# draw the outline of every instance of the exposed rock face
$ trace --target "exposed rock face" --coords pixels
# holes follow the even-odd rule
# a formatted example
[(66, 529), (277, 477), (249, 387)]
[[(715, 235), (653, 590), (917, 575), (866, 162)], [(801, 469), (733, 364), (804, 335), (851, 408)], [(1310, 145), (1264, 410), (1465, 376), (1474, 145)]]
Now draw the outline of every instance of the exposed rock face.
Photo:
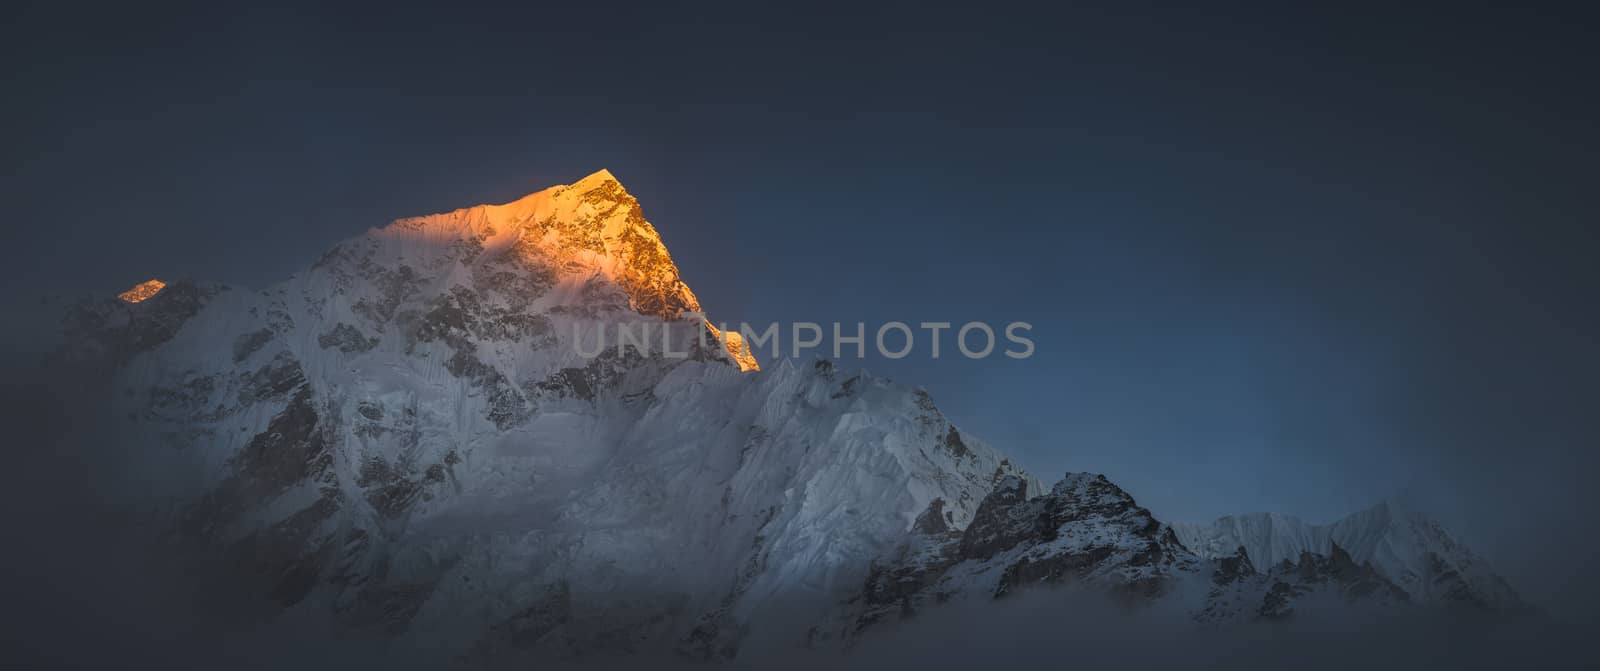
[(708, 328), (713, 335), (713, 339), (719, 339), (724, 345), (727, 352), (743, 371), (752, 371), (761, 369), (753, 353), (738, 330), (720, 331), (708, 324)]
[(1301, 610), (1400, 608), (1414, 605), (1409, 595), (1370, 563), (1358, 563), (1337, 543), (1325, 554), (1305, 553), (1260, 571), (1243, 546), (1226, 556), (1202, 557), (1183, 545), (1171, 527), (1158, 521), (1125, 492), (1100, 475), (1069, 473), (1046, 494), (1031, 497), (1025, 484), (1015, 477), (1004, 477), (981, 503), (966, 529), (953, 529), (937, 523), (941, 502), (935, 499), (917, 520), (904, 543), (886, 559), (877, 563), (842, 617), (822, 624), (814, 633), (812, 642), (851, 641), (877, 625), (905, 618), (952, 601), (1002, 598), (1015, 592), (1050, 585), (1086, 586), (1121, 596), (1130, 605), (1149, 607), (1175, 606), (1199, 623), (1220, 623), (1288, 619)]
[(1169, 530), (1102, 475), (1070, 474), (1042, 496), (1032, 496), (1025, 480), (1005, 475), (982, 502), (965, 530), (952, 530), (924, 520), (937, 514), (937, 504), (926, 511), (893, 561), (876, 565), (855, 603), (857, 608), (838, 633), (845, 639), (893, 615), (905, 616), (953, 598), (998, 597), (1040, 583), (1087, 582), (1101, 584), (1125, 594), (1152, 597), (1161, 595), (1170, 576), (1177, 571), (1199, 571), (1201, 562), (1178, 543)]

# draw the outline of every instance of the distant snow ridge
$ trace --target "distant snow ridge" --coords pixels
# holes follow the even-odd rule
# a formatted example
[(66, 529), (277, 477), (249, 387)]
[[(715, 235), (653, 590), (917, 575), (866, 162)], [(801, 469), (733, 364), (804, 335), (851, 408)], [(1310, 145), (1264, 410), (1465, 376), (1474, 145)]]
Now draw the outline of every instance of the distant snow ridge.
[(1392, 503), (1385, 502), (1327, 525), (1311, 525), (1291, 516), (1269, 513), (1227, 516), (1208, 525), (1174, 524), (1176, 534), (1183, 543), (1204, 557), (1226, 556), (1243, 546), (1253, 561), (1268, 565), (1294, 559), (1305, 552), (1327, 555), (1335, 544), (1342, 548), (1357, 562), (1369, 562), (1406, 592), (1414, 601), (1468, 603), (1504, 608), (1521, 607), (1521, 601), (1515, 591), (1480, 558), (1450, 536), (1438, 523), (1419, 513), (1402, 509)]
[[(605, 171), (507, 203), (401, 220), (338, 245), (305, 271), (262, 292), (177, 281), (136, 304), (110, 298), (80, 306), (69, 318), (61, 363), (102, 374), (112, 383), (130, 491), (147, 504), (151, 522), (205, 556), (222, 556), (261, 600), (241, 607), (285, 628), (323, 627), (341, 637), (388, 637), (412, 659), (469, 666), (600, 655), (662, 653), (716, 661), (795, 644), (844, 645), (879, 623), (956, 598), (991, 598), (1061, 580), (1105, 586), (1140, 602), (1170, 604), (1205, 622), (1287, 617), (1322, 601), (1388, 606), (1453, 599), (1497, 607), (1516, 599), (1497, 577), (1430, 522), (1369, 511), (1325, 530), (1276, 518), (1224, 520), (1206, 529), (1164, 525), (1101, 476), (1070, 475), (1049, 491), (995, 450), (949, 423), (925, 392), (819, 361), (801, 366), (784, 359), (762, 371), (746, 348), (731, 341), (726, 352), (639, 204)], [(656, 341), (595, 349), (600, 332), (623, 325), (668, 334), (688, 358), (669, 357)]]

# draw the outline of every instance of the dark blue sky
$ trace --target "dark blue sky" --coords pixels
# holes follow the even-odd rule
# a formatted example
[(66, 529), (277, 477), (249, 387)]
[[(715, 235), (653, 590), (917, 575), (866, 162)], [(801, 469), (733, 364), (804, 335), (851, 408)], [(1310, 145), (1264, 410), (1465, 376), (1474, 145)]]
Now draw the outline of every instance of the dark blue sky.
[(1279, 510), (1322, 521), (1392, 495), (1432, 511), (1485, 551), (1530, 595), (1554, 605), (1600, 594), (1570, 577), (1597, 558), (1591, 538), (1597, 414), (1595, 158), (1599, 144), (1593, 16), (1549, 9), (1410, 11), (1393, 8), (1179, 10), (1121, 3), (1122, 10), (1036, 10), (991, 3), (946, 12), (918, 2), (827, 12), (742, 4), (699, 11), (606, 5), (503, 9), (455, 3), (444, 9), (225, 9), (221, 6), (15, 9), (6, 22), (6, 308), (15, 315), (46, 295), (119, 290), (154, 275), (265, 286), (306, 265), (331, 244), (393, 218), (506, 200), (607, 167), (639, 198), (713, 318), (732, 321), (1031, 321), (1038, 348), (1034, 359), (867, 361), (870, 370), (928, 388), (952, 418), (1051, 480), (1066, 470), (1104, 471), (1168, 519), (1201, 520), (1236, 511)]

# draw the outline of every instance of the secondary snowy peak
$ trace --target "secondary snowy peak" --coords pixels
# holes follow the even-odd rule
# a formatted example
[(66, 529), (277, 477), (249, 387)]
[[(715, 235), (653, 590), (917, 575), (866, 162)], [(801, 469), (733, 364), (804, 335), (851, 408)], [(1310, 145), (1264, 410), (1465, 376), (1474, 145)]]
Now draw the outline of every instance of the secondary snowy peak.
[(933, 500), (897, 552), (879, 561), (841, 615), (820, 625), (818, 639), (849, 642), (867, 629), (955, 601), (1001, 599), (1015, 592), (1049, 586), (1069, 586), (1106, 591), (1132, 604), (1182, 613), (1200, 623), (1282, 619), (1317, 610), (1403, 607), (1410, 604), (1407, 595), (1368, 564), (1358, 563), (1336, 544), (1323, 553), (1302, 552), (1291, 560), (1268, 566), (1256, 564), (1238, 549), (1216, 557), (1201, 557), (1183, 545), (1168, 525), (1161, 523), (1126, 492), (1099, 474), (1071, 473), (1042, 495), (1034, 495), (1019, 478), (1003, 478), (980, 504), (964, 530), (941, 523), (942, 501)]
[(139, 303), (151, 298), (165, 288), (166, 284), (158, 279), (152, 279), (145, 282), (138, 284), (126, 291), (117, 295), (118, 299), (128, 303)]
[(1293, 516), (1271, 513), (1261, 513), (1227, 516), (1208, 524), (1174, 524), (1175, 533), (1186, 546), (1205, 557), (1229, 556), (1241, 546), (1256, 565), (1274, 565), (1287, 561), (1296, 561), (1303, 553), (1328, 554), (1335, 545), (1347, 551), (1357, 563), (1370, 563), (1417, 602), (1476, 605), (1500, 608), (1521, 608), (1521, 599), (1491, 567), (1427, 516), (1386, 501), (1326, 525), (1313, 525)]
[(1256, 513), (1226, 516), (1215, 521), (1210, 526), (1175, 523), (1174, 528), (1179, 538), (1188, 547), (1203, 556), (1218, 557), (1231, 555), (1239, 548), (1243, 547), (1253, 563), (1263, 566), (1270, 566), (1286, 560), (1294, 560), (1304, 551), (1320, 551), (1326, 549), (1328, 538), (1314, 527), (1294, 517), (1273, 513)]

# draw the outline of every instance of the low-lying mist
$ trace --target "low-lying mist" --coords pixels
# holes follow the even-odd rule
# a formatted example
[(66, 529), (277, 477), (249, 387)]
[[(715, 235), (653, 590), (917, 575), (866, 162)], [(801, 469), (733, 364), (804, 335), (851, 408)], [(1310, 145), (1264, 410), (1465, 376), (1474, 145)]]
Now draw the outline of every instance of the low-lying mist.
[[(7, 662), (14, 668), (98, 669), (107, 667), (284, 669), (435, 668), (436, 664), (405, 653), (427, 643), (428, 631), (407, 631), (403, 647), (380, 639), (338, 640), (317, 626), (292, 628), (232, 617), (255, 595), (160, 542), (159, 530), (148, 528), (118, 492), (124, 459), (113, 436), (96, 419), (104, 405), (83, 394), (84, 385), (11, 384), (2, 400), (10, 415), (9, 479), (3, 490), (8, 543), (4, 561)], [(1067, 668), (1305, 669), (1516, 668), (1572, 665), (1580, 661), (1582, 630), (1536, 614), (1511, 618), (1436, 611), (1354, 619), (1300, 619), (1243, 626), (1202, 626), (1181, 616), (1129, 609), (1089, 590), (1040, 588), (995, 601), (952, 603), (870, 631), (850, 650), (746, 649), (728, 667), (758, 669), (973, 669), (1009, 665)], [(705, 668), (708, 664), (666, 655), (540, 661), (510, 660), (502, 668)]]

